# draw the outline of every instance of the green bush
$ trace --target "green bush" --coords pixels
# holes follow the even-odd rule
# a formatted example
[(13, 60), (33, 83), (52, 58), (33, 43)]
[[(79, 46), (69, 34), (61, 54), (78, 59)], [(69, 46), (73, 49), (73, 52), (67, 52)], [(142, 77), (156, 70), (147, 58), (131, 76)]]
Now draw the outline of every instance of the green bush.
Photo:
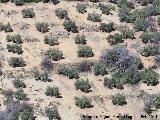
[(38, 31), (44, 33), (49, 31), (49, 24), (45, 22), (38, 22), (37, 24), (36, 22), (36, 27)]
[(103, 63), (98, 62), (96, 63), (95, 63), (93, 67), (94, 73), (97, 77), (97, 75), (102, 75), (103, 76), (107, 74), (108, 74), (106, 67)]
[(124, 39), (134, 39), (135, 37), (134, 38), (134, 34), (133, 30), (128, 29), (124, 29), (120, 32), (122, 32), (123, 38)]
[(15, 98), (18, 100), (26, 100), (27, 98), (27, 94), (25, 94), (23, 89), (21, 88), (17, 90), (14, 94)]
[(22, 49), (22, 45), (16, 44), (11, 44), (13, 45), (7, 44), (8, 53), (9, 52), (18, 53), (19, 54), (23, 53)]
[(11, 23), (7, 23), (9, 24), (3, 25), (3, 30), (6, 32), (13, 32), (13, 30), (10, 24)]
[(10, 66), (14, 67), (12, 68), (17, 67), (22, 67), (26, 65), (24, 60), (22, 59), (24, 58), (18, 57), (10, 57), (9, 61), (8, 61)]
[(123, 7), (125, 6), (129, 8), (134, 9), (134, 3), (130, 2), (127, 0), (119, 0), (118, 3), (118, 7), (122, 8)]
[(57, 8), (55, 11), (55, 15), (60, 19), (63, 19), (68, 17), (68, 15), (67, 10), (65, 10), (61, 8)]
[(3, 31), (4, 24), (2, 23), (0, 23), (0, 31)]
[(5, 3), (11, 1), (9, 0), (0, 0), (0, 3)]
[(72, 78), (78, 79), (79, 78), (78, 71), (74, 68), (68, 68), (64, 66), (61, 66), (58, 70), (58, 74), (61, 74), (68, 77), (70, 79), (74, 79)]
[(87, 19), (88, 20), (94, 22), (101, 22), (102, 20), (101, 19), (101, 15), (94, 12), (93, 13), (89, 13)]
[(159, 27), (160, 25), (160, 17), (158, 17), (157, 20)]
[(149, 44), (145, 46), (141, 49), (140, 53), (141, 55), (146, 57), (150, 56), (154, 56), (159, 54), (160, 52), (160, 47), (158, 45), (154, 44)]
[(19, 44), (23, 43), (23, 41), (20, 35), (18, 34), (14, 35), (7, 35), (6, 38), (7, 42), (11, 42)]
[(147, 6), (147, 5), (152, 3), (154, 0), (137, 0), (139, 4), (141, 4), (143, 6)]
[(123, 43), (124, 39), (123, 41), (123, 35), (118, 33), (117, 33), (113, 35), (110, 35), (107, 37), (108, 41), (110, 44), (110, 45), (114, 45), (119, 43)]
[(45, 44), (49, 44), (50, 46), (59, 45), (58, 39), (52, 36), (45, 36), (44, 40)]
[(107, 5), (102, 4), (100, 3), (99, 5), (100, 9), (102, 12), (102, 14), (109, 15), (111, 10), (111, 7)]
[(103, 32), (111, 32), (115, 30), (114, 25), (114, 24), (115, 23), (111, 22), (107, 24), (105, 23), (100, 23), (100, 25), (99, 29)]
[(126, 99), (124, 95), (120, 94), (117, 94), (112, 97), (112, 102), (114, 105), (118, 105), (122, 106), (122, 105), (126, 104)]
[(77, 54), (78, 52), (78, 57), (93, 57), (94, 55), (94, 54), (91, 47), (87, 46), (79, 46), (78, 49)]
[(76, 88), (76, 90), (80, 89), (83, 93), (84, 92), (88, 93), (90, 91), (91, 87), (91, 85), (88, 80), (77, 80), (74, 84)]
[(33, 120), (34, 116), (34, 113), (33, 112), (28, 110), (27, 108), (25, 111), (24, 109), (24, 111), (20, 113), (20, 116), (21, 120)]
[(143, 18), (137, 18), (135, 22), (134, 23), (134, 28), (137, 32), (140, 31), (146, 31), (148, 27), (149, 24), (147, 20)]
[(108, 79), (106, 76), (104, 79), (103, 85), (104, 83), (104, 86), (111, 89), (115, 88), (119, 89), (123, 89), (124, 87), (123, 88), (123, 83), (120, 79), (116, 79), (114, 78)]
[(76, 45), (77, 44), (81, 44), (85, 45), (87, 40), (86, 41), (85, 35), (81, 34), (83, 35), (77, 35), (74, 40), (75, 40)]
[(155, 107), (159, 109), (160, 107), (160, 94), (158, 94), (154, 96), (155, 100)]
[(49, 119), (50, 120), (58, 119), (59, 120), (60, 118), (60, 116), (58, 110), (56, 106), (52, 106), (54, 107), (48, 108), (45, 110), (46, 115)]
[(47, 54), (48, 57), (54, 61), (58, 61), (62, 59), (63, 57), (63, 53), (57, 49), (49, 49), (46, 54)]
[(81, 97), (75, 97), (75, 104), (76, 106), (81, 108), (82, 109), (89, 108), (93, 105), (91, 105), (92, 100), (89, 98), (82, 96), (84, 97), (79, 98)]
[(131, 11), (131, 8), (126, 7), (128, 6), (124, 6), (120, 8), (118, 16), (119, 17), (121, 22), (133, 23), (135, 21), (136, 17)]
[(18, 113), (21, 119), (22, 120), (33, 120), (34, 118), (34, 111), (32, 106), (28, 104), (23, 103), (20, 107), (19, 111), (18, 112), (20, 113)]
[(92, 120), (92, 117), (87, 115), (81, 115), (80, 118), (80, 120)]
[(86, 11), (87, 13), (86, 8), (87, 8), (85, 4), (81, 3), (77, 3), (76, 10), (80, 13), (84, 14)]
[(78, 31), (78, 27), (77, 27), (75, 22), (70, 20), (65, 20), (67, 21), (64, 21), (63, 25), (65, 29), (69, 32), (77, 33)]
[(13, 84), (15, 87), (16, 88), (26, 88), (26, 85), (25, 84), (22, 80), (16, 79), (14, 81), (13, 79)]
[(24, 19), (25, 18), (31, 18), (35, 17), (35, 13), (34, 13), (32, 8), (25, 8), (27, 9), (23, 9), (21, 13), (22, 13)]
[(154, 86), (155, 86), (159, 83), (158, 78), (159, 80), (159, 74), (155, 72), (155, 71), (150, 68), (145, 69), (143, 72), (142, 70), (141, 77), (141, 78), (145, 84), (146, 83), (149, 87), (149, 85)]
[(148, 32), (143, 32), (140, 37), (142, 40), (142, 42), (146, 44), (147, 43), (152, 39), (152, 35)]
[(24, 5), (24, 0), (14, 0), (14, 4), (17, 6), (21, 6)]
[(99, 2), (99, 0), (90, 0), (90, 2), (94, 2), (95, 3)]
[(34, 76), (37, 81), (50, 82), (52, 81), (49, 77), (48, 73), (46, 72), (42, 73), (38, 73), (34, 74)]
[(59, 88), (54, 86), (52, 87), (49, 86), (46, 88), (45, 95), (52, 97), (55, 96), (53, 97), (59, 98), (60, 96)]

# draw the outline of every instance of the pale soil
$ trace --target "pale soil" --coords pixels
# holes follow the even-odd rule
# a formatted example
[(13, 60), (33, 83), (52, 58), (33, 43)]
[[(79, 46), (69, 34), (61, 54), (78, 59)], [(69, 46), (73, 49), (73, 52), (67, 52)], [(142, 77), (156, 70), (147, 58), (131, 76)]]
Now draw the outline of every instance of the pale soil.
[[(133, 120), (140, 120), (140, 114), (145, 114), (143, 111), (143, 101), (136, 97), (140, 93), (140, 89), (146, 91), (152, 94), (159, 93), (159, 84), (155, 87), (150, 87), (143, 84), (133, 87), (126, 84), (124, 90), (110, 89), (103, 87), (103, 77), (98, 76), (98, 78), (91, 73), (82, 74), (81, 78), (89, 79), (89, 80), (93, 85), (92, 92), (85, 94), (80, 91), (76, 91), (74, 85), (74, 80), (69, 80), (68, 78), (59, 75), (55, 73), (51, 73), (51, 77), (53, 81), (51, 83), (36, 81), (32, 78), (24, 78), (27, 88), (24, 88), (25, 93), (27, 93), (30, 103), (43, 109), (52, 105), (57, 103), (62, 120), (79, 120), (79, 115), (81, 114), (98, 115), (96, 116), (105, 115), (111, 115), (109, 116), (117, 115), (120, 113), (128, 113), (133, 116)], [(57, 48), (63, 52), (65, 59), (59, 61), (56, 63), (75, 63), (84, 60), (83, 58), (78, 58), (77, 53), (76, 53), (78, 45), (75, 44), (73, 38), (77, 35), (74, 33), (70, 33), (69, 38), (59, 39), (60, 44), (56, 46), (51, 46), (44, 44), (43, 40), (44, 36), (49, 34), (58, 30), (63, 30), (63, 20), (58, 19), (53, 12), (57, 8), (66, 8), (68, 11), (70, 17), (79, 25), (83, 23), (93, 25), (99, 25), (99, 23), (94, 23), (87, 20), (87, 14), (95, 11), (100, 14), (100, 11), (92, 7), (87, 9), (88, 12), (84, 14), (78, 14), (74, 6), (76, 6), (76, 2), (62, 2), (56, 6), (50, 3), (43, 4), (41, 3), (35, 3), (27, 4), (23, 6), (17, 7), (13, 4), (9, 3), (1, 4), (0, 6), (0, 10), (10, 11), (13, 10), (17, 12), (7, 17), (4, 12), (0, 12), (0, 22), (5, 23), (10, 22), (13, 27), (14, 32), (10, 34), (15, 34), (17, 33), (21, 35), (23, 39), (29, 36), (38, 40), (37, 42), (26, 42), (22, 43), (24, 51), (22, 55), (19, 55), (7, 52), (7, 49), (1, 52), (4, 54), (5, 61), (4, 62), (3, 69), (4, 73), (9, 72), (16, 76), (16, 72), (18, 74), (24, 71), (30, 71), (34, 67), (39, 67), (44, 53), (50, 48)], [(87, 37), (87, 45), (91, 46), (95, 55), (93, 58), (88, 58), (85, 60), (98, 60), (101, 52), (104, 48), (110, 48), (110, 46), (107, 42), (106, 37), (110, 34), (99, 32), (86, 32), (84, 33)], [(92, 97), (92, 102), (93, 108), (81, 109), (75, 106), (74, 99), (75, 96), (83, 96), (83, 95)], [(28, 65), (23, 68), (15, 68), (9, 67), (7, 59), (14, 56), (22, 56)], [(47, 86), (51, 86), (54, 85), (59, 87), (62, 97), (63, 98), (53, 98), (45, 96), (44, 92)], [(112, 95), (117, 93), (123, 93), (127, 98), (127, 105), (121, 106), (113, 106), (111, 99)], [(43, 34), (37, 31), (35, 27), (35, 22), (42, 22), (44, 21), (53, 24), (48, 33)], [(119, 26), (124, 24), (119, 21), (116, 10), (112, 15), (102, 15), (102, 22), (108, 23), (112, 21)], [(24, 8), (34, 8), (34, 12), (36, 13), (36, 17), (32, 19), (26, 19), (22, 18), (21, 11)], [(5, 78), (2, 78), (3, 82), (0, 87), (4, 89), (11, 89), (16, 90), (11, 83), (12, 79), (8, 79), (6, 75)], [(127, 44), (130, 51), (135, 54), (139, 54), (136, 49), (132, 48), (132, 44), (143, 44), (137, 39), (135, 40), (125, 40), (126, 45)], [(144, 63), (145, 67), (152, 66), (154, 63), (154, 59), (151, 57), (146, 58), (141, 56), (141, 58)], [(7, 44), (6, 39), (6, 33), (0, 31), (0, 38), (1, 46), (5, 48)], [(3, 97), (1, 94), (0, 99), (0, 110), (4, 111), (5, 109), (3, 102)], [(36, 120), (48, 120), (47, 118), (39, 114), (36, 114), (37, 116)], [(21, 26), (24, 23), (29, 25), (29, 29), (20, 30)], [(97, 95), (103, 98), (102, 102), (96, 102)], [(155, 114), (160, 114), (160, 112), (156, 110)], [(116, 120), (115, 116), (109, 119)], [(134, 26), (128, 25), (131, 29)], [(101, 118), (94, 120), (103, 120)], [(80, 35), (84, 32), (80, 31)], [(140, 45), (141, 48), (144, 45)], [(41, 102), (40, 99), (44, 99)]]

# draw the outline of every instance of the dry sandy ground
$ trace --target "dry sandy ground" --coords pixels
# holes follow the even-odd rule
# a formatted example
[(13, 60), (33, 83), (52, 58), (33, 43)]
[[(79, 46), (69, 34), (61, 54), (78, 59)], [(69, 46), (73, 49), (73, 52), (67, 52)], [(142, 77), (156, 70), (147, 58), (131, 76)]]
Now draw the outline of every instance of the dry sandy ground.
[[(24, 88), (24, 92), (28, 94), (29, 102), (35, 106), (38, 106), (43, 109), (47, 106), (52, 106), (52, 104), (58, 104), (59, 112), (63, 120), (79, 120), (79, 115), (81, 114), (98, 115), (96, 116), (105, 115), (111, 115), (110, 120), (117, 120), (113, 115), (118, 115), (118, 113), (128, 113), (133, 116), (133, 120), (140, 120), (140, 114), (145, 114), (143, 111), (143, 102), (136, 96), (140, 93), (141, 89), (150, 93), (159, 93), (160, 84), (155, 87), (149, 87), (144, 84), (140, 84), (140, 86), (133, 87), (128, 85), (127, 84), (123, 90), (111, 89), (105, 88), (103, 85), (103, 77), (97, 76), (99, 77), (94, 76), (93, 73), (89, 73), (81, 74), (81, 78), (89, 79), (89, 80), (93, 85), (92, 92), (85, 94), (80, 91), (76, 91), (74, 85), (74, 80), (70, 80), (64, 76), (60, 76), (53, 72), (50, 77), (54, 80), (51, 83), (36, 81), (32, 78), (23, 78), (28, 88)], [(35, 42), (23, 42), (23, 49), (24, 51), (22, 55), (19, 55), (7, 52), (6, 47), (7, 43), (5, 39), (7, 34), (3, 32), (0, 32), (0, 38), (1, 46), (6, 49), (1, 52), (4, 54), (4, 66), (3, 70), (6, 74), (11, 73), (9, 74), (15, 75), (20, 72), (28, 71), (34, 67), (39, 67), (40, 64), (43, 57), (43, 53), (50, 48), (57, 48), (63, 52), (65, 59), (58, 61), (58, 63), (73, 63), (78, 62), (84, 60), (83, 58), (78, 58), (77, 53), (76, 53), (78, 45), (75, 44), (73, 38), (77, 35), (74, 33), (70, 33), (69, 38), (59, 39), (60, 44), (56, 46), (51, 46), (44, 44), (43, 39), (45, 35), (61, 30), (65, 31), (63, 28), (63, 20), (58, 19), (53, 12), (57, 8), (66, 8), (68, 12), (70, 17), (79, 25), (83, 23), (93, 25), (99, 25), (99, 23), (94, 23), (87, 20), (88, 13), (92, 13), (94, 11), (100, 14), (99, 10), (90, 6), (85, 14), (78, 14), (75, 8), (77, 2), (66, 2), (62, 1), (60, 4), (56, 5), (49, 3), (44, 4), (42, 3), (35, 3), (27, 4), (23, 6), (16, 7), (15, 5), (10, 3), (0, 4), (0, 10), (6, 11), (0, 13), (0, 22), (5, 23), (10, 22), (13, 27), (14, 32), (8, 34), (18, 34), (22, 35), (23, 40), (27, 37), (34, 38), (38, 40)], [(92, 58), (85, 58), (88, 60), (98, 60), (101, 52), (104, 48), (111, 48), (108, 42), (107, 44), (106, 37), (110, 34), (99, 32), (83, 32), (81, 29), (80, 34), (84, 33), (87, 37), (87, 45), (92, 46), (95, 56)], [(92, 97), (92, 102), (93, 108), (81, 109), (75, 106), (74, 101), (74, 96), (83, 96), (83, 95)], [(13, 68), (8, 66), (7, 59), (13, 56), (22, 56), (28, 65), (23, 68)], [(53, 85), (58, 86), (62, 95), (62, 98), (54, 98), (45, 96), (44, 91), (48, 85), (52, 86)], [(122, 93), (126, 95), (127, 101), (127, 105), (122, 106), (114, 106), (111, 100), (111, 96), (117, 93)], [(44, 21), (52, 24), (48, 33), (43, 34), (37, 31), (35, 27), (35, 22), (42, 22)], [(125, 23), (120, 23), (116, 11), (113, 11), (113, 15), (102, 15), (102, 22), (108, 23), (112, 21), (118, 25), (122, 25)], [(22, 18), (21, 10), (25, 8), (34, 8), (34, 12), (36, 13), (36, 17), (32, 19), (29, 18), (27, 19)], [(3, 79), (3, 87), (1, 82), (0, 88), (7, 89), (11, 89), (16, 90), (11, 83), (12, 79), (5, 76)], [(138, 39), (134, 40), (126, 40), (125, 42), (132, 53), (139, 54), (136, 49), (132, 48), (132, 45), (138, 44), (142, 46)], [(141, 57), (146, 66), (151, 66), (154, 62), (152, 57), (145, 58)], [(48, 120), (47, 118), (41, 115), (37, 115), (35, 111), (35, 113), (37, 116), (36, 120)], [(23, 24), (28, 24), (29, 29), (25, 29), (21, 30), (20, 29)], [(0, 102), (2, 106), (1, 105), (2, 112), (5, 108), (3, 105), (3, 96), (1, 96)], [(16, 12), (6, 17), (6, 12), (10, 12), (11, 10)], [(97, 118), (94, 120), (102, 120), (102, 118)], [(160, 114), (157, 110), (154, 114)], [(102, 97), (102, 101), (97, 99)], [(129, 25), (130, 29), (133, 26)]]

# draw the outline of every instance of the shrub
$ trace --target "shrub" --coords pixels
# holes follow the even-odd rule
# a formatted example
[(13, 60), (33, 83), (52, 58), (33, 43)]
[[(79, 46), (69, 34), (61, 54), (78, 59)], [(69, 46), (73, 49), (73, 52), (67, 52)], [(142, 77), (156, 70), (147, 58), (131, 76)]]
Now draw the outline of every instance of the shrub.
[(101, 4), (99, 4), (100, 9), (102, 12), (102, 14), (109, 15), (111, 10), (111, 7), (107, 5)]
[(93, 101), (89, 98), (82, 96), (84, 97), (79, 98), (81, 97), (75, 97), (75, 104), (76, 106), (82, 108), (80, 109), (90, 108), (91, 106), (91, 102)]
[(75, 23), (76, 22), (69, 20), (65, 20), (67, 21), (64, 21), (63, 25), (65, 29), (69, 32), (77, 33), (78, 32), (78, 28)]
[(159, 82), (158, 83), (159, 75), (159, 74), (154, 71), (150, 68), (145, 69), (143, 72), (142, 70), (141, 77), (141, 78), (144, 82), (145, 83), (149, 86), (149, 85), (154, 86), (158, 84)]
[(119, 0), (118, 3), (118, 7), (121, 7), (119, 8), (126, 6), (126, 7), (134, 9), (134, 4), (133, 3), (126, 0)]
[(122, 106), (122, 105), (126, 104), (126, 99), (124, 95), (120, 94), (117, 94), (112, 97), (112, 102), (114, 105), (118, 105)]
[(115, 88), (119, 89), (123, 89), (124, 87), (123, 88), (123, 83), (120, 79), (116, 79), (112, 77), (113, 78), (109, 79), (106, 77), (104, 79), (103, 85), (104, 83), (104, 86), (111, 89)]
[(49, 24), (45, 22), (38, 22), (37, 24), (36, 22), (36, 27), (38, 31), (44, 33), (49, 31)]
[(51, 46), (58, 45), (59, 44), (58, 39), (52, 36), (45, 36), (44, 40), (45, 44), (49, 44)]
[(27, 9), (23, 9), (21, 13), (22, 13), (24, 19), (25, 18), (31, 18), (35, 17), (35, 13), (34, 13), (32, 8), (25, 8)]
[(121, 43), (125, 40), (123, 40), (123, 35), (118, 33), (117, 33), (113, 35), (110, 35), (107, 37), (108, 41), (110, 44), (110, 45), (114, 45), (120, 43)]
[(152, 37), (150, 41), (152, 43), (159, 44), (160, 42), (160, 32), (153, 32), (151, 35)]
[(160, 94), (158, 94), (154, 96), (155, 100), (155, 107), (159, 109), (160, 107)]
[(55, 5), (59, 3), (61, 1), (57, 0), (51, 0), (54, 5), (55, 3)]
[(160, 25), (160, 17), (159, 16), (157, 20), (159, 27)]
[(14, 94), (15, 98), (18, 100), (26, 100), (27, 98), (27, 94), (25, 94), (23, 88), (22, 90), (21, 88), (17, 90)]
[(24, 109), (24, 111), (20, 113), (20, 116), (21, 120), (32, 120), (34, 117), (34, 113), (33, 112), (28, 110), (27, 108), (25, 111)]
[(24, 43), (23, 42), (23, 41), (20, 35), (18, 34), (14, 35), (13, 36), (11, 35), (7, 35), (6, 38), (7, 42), (12, 42), (18, 44)]
[(3, 27), (4, 27), (3, 23), (0, 23), (0, 31), (3, 31)]
[(124, 39), (134, 39), (135, 37), (134, 38), (134, 34), (133, 30), (128, 29), (124, 29), (120, 32), (122, 32), (123, 38)]
[(1, 0), (0, 3), (4, 3), (9, 2), (9, 0)]
[(46, 88), (45, 95), (52, 97), (55, 96), (57, 99), (60, 95), (59, 90), (59, 88), (54, 86), (52, 87), (49, 86)]
[(115, 30), (114, 28), (114, 24), (115, 23), (111, 22), (107, 24), (105, 23), (101, 23), (99, 29), (103, 32), (111, 32)]
[(160, 53), (160, 49), (158, 45), (154, 44), (149, 44), (145, 46), (141, 49), (140, 53), (141, 55), (146, 57), (151, 56), (158, 55)]
[(14, 44), (10, 45), (8, 44), (7, 46), (8, 52), (18, 53), (19, 54), (23, 53), (22, 48), (22, 46), (18, 44)]
[(10, 24), (11, 23), (7, 23), (9, 24), (3, 25), (3, 30), (6, 32), (13, 32), (13, 30)]
[(94, 2), (95, 3), (99, 2), (99, 0), (90, 0), (90, 2)]
[(25, 66), (25, 60), (24, 62), (23, 58), (19, 57), (10, 57), (9, 61), (9, 65), (13, 67), (13, 68), (16, 67), (21, 67)]
[(13, 81), (13, 85), (17, 88), (26, 88), (26, 85), (25, 84), (22, 80), (16, 79), (14, 80)]
[(22, 6), (24, 4), (24, 0), (14, 0), (14, 4), (17, 6)]
[(84, 14), (86, 12), (86, 8), (87, 8), (85, 4), (81, 3), (78, 3), (76, 7), (77, 11), (80, 13)]
[(160, 11), (158, 7), (153, 5), (149, 6), (148, 6), (144, 8), (144, 11), (147, 16), (153, 16), (160, 15)]
[(83, 61), (77, 65), (77, 68), (79, 72), (86, 72), (91, 71), (92, 67), (92, 63), (88, 61)]
[(73, 68), (68, 68), (64, 66), (63, 66), (58, 69), (58, 73), (68, 77), (70, 79), (74, 79), (72, 78), (78, 79), (79, 77), (77, 70)]
[(97, 75), (102, 75), (103, 76), (107, 74), (108, 73), (106, 69), (106, 66), (102, 63), (98, 62), (96, 63), (95, 63), (93, 67), (94, 73), (97, 77)]
[(24, 103), (20, 106), (19, 113), (20, 111), (20, 116), (21, 120), (30, 120), (34, 119), (34, 114), (33, 107), (31, 105), (25, 104)]
[(134, 65), (136, 65), (140, 70), (140, 67), (143, 67), (141, 62), (140, 59), (133, 55), (129, 53), (128, 49), (126, 47), (122, 46), (114, 46), (114, 47), (110, 49), (106, 49), (102, 51), (100, 58), (100, 61), (107, 66), (114, 69), (124, 70)]
[(57, 49), (49, 49), (46, 54), (48, 55), (48, 57), (54, 61), (58, 61), (62, 59), (63, 57), (63, 53)]
[(101, 22), (102, 20), (101, 19), (101, 15), (94, 12), (89, 14), (88, 15), (87, 20), (94, 22)]
[(112, 3), (117, 4), (119, 0), (108, 0), (108, 2)]
[(52, 60), (46, 57), (42, 60), (41, 64), (42, 68), (47, 71), (49, 71), (53, 69), (53, 65)]
[(134, 23), (134, 28), (137, 32), (140, 31), (146, 31), (148, 27), (148, 21), (146, 19), (142, 18), (137, 18), (135, 22)]
[(87, 40), (86, 41), (85, 35), (81, 34), (83, 35), (77, 35), (74, 40), (75, 40), (76, 45), (77, 44), (81, 44), (85, 45)]
[(78, 48), (78, 52), (77, 50), (78, 56), (79, 57), (93, 57), (94, 55), (94, 54), (91, 47), (87, 46), (81, 46), (79, 47)]
[(55, 11), (55, 15), (60, 19), (63, 19), (68, 17), (68, 15), (67, 11), (61, 8), (57, 8)]
[(77, 80), (74, 84), (76, 88), (76, 90), (80, 89), (83, 93), (84, 92), (88, 93), (90, 91), (91, 87), (91, 85), (88, 80)]
[(121, 22), (133, 23), (135, 21), (136, 17), (135, 16), (131, 11), (131, 9), (125, 6), (120, 8), (118, 16), (119, 16)]
[(152, 39), (152, 35), (151, 34), (147, 32), (143, 32), (140, 37), (142, 40), (142, 42), (146, 44), (147, 43)]
[(137, 0), (139, 4), (141, 4), (143, 6), (147, 6), (147, 5), (152, 3), (154, 0)]
[(56, 106), (51, 107), (53, 108), (47, 108), (45, 112), (46, 112), (46, 116), (50, 119), (48, 120), (60, 119), (60, 116), (58, 110)]
[(81, 115), (80, 117), (81, 119), (79, 120), (92, 120), (92, 117), (87, 115)]
[(38, 73), (35, 75), (34, 76), (37, 81), (50, 82), (52, 81), (49, 77), (48, 73), (46, 72), (42, 73)]

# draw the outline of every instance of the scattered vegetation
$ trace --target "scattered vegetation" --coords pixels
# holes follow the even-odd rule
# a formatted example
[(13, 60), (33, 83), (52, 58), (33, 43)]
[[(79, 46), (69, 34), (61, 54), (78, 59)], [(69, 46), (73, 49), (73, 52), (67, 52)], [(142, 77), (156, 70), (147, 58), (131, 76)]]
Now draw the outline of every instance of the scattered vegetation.
[(46, 88), (45, 95), (52, 97), (55, 96), (53, 97), (59, 98), (60, 96), (59, 88), (54, 86), (52, 87), (49, 86)]
[(79, 47), (78, 48), (78, 52), (77, 50), (78, 56), (79, 57), (93, 57), (94, 55), (94, 54), (91, 47), (87, 46), (81, 46)]
[(96, 63), (95, 63), (93, 67), (94, 73), (97, 77), (97, 75), (102, 75), (103, 76), (107, 74), (108, 74), (106, 66), (102, 63), (98, 62)]
[(101, 22), (102, 21), (101, 16), (101, 15), (94, 12), (93, 13), (89, 13), (87, 19), (88, 20), (94, 22)]
[(67, 10), (65, 10), (61, 8), (57, 8), (55, 11), (55, 15), (60, 19), (68, 18), (68, 15)]
[(77, 4), (76, 8), (79, 13), (84, 14), (86, 12), (86, 8), (87, 8), (85, 4), (81, 3), (77, 3)]
[(58, 110), (56, 106), (54, 106), (50, 108), (47, 108), (45, 112), (46, 112), (46, 116), (50, 119), (48, 120), (60, 119), (60, 116)]
[(124, 95), (120, 94), (117, 94), (112, 97), (112, 102), (114, 105), (118, 105), (122, 106), (122, 105), (126, 104), (126, 99)]
[(16, 44), (11, 44), (13, 45), (8, 44), (7, 46), (8, 52), (11, 52), (21, 54), (23, 53), (22, 49), (22, 45)]
[(13, 81), (13, 85), (17, 88), (26, 88), (26, 85), (25, 84), (22, 80), (16, 79), (14, 80)]
[(32, 8), (25, 8), (27, 9), (23, 9), (21, 13), (22, 13), (24, 19), (25, 18), (31, 18), (35, 17), (35, 13), (34, 13)]
[(38, 22), (37, 24), (36, 22), (36, 27), (38, 31), (44, 33), (49, 31), (49, 24), (45, 22)]
[(80, 44), (85, 45), (87, 40), (86, 39), (85, 35), (81, 34), (83, 35), (77, 35), (74, 40), (75, 40), (76, 45), (77, 44)]
[(99, 29), (103, 32), (108, 32), (109, 33), (115, 30), (114, 25), (114, 24), (115, 23), (111, 22), (107, 24), (105, 23), (101, 23)]
[(110, 45), (114, 45), (120, 43), (121, 43), (125, 40), (123, 40), (123, 35), (118, 33), (117, 33), (113, 35), (110, 35), (107, 37), (108, 41), (110, 44)]
[(54, 61), (58, 61), (62, 59), (63, 57), (63, 53), (57, 49), (49, 49), (46, 54), (47, 54), (48, 57)]
[(50, 46), (59, 45), (58, 39), (52, 36), (45, 36), (44, 40), (45, 44), (49, 44)]
[(85, 80), (81, 79), (83, 80), (80, 79), (78, 80), (74, 83), (74, 84), (76, 88), (76, 90), (80, 89), (83, 93), (84, 92), (88, 93), (90, 91), (91, 87), (91, 85), (88, 80)]
[(79, 98), (81, 97), (75, 97), (75, 104), (76, 106), (81, 108), (82, 109), (89, 108), (93, 105), (91, 105), (92, 100), (89, 98), (82, 96), (84, 97)]
[(27, 94), (25, 94), (23, 89), (21, 88), (17, 90), (14, 94), (15, 98), (18, 100), (26, 100), (27, 98)]
[(18, 57), (10, 57), (9, 61), (8, 61), (10, 66), (14, 67), (12, 68), (18, 67), (22, 67), (26, 65), (24, 60), (22, 59), (24, 58)]
[(63, 66), (61, 66), (58, 70), (58, 74), (61, 74), (68, 77), (70, 79), (74, 79), (72, 78), (78, 79), (79, 77), (79, 75), (76, 69), (74, 68), (70, 68)]

